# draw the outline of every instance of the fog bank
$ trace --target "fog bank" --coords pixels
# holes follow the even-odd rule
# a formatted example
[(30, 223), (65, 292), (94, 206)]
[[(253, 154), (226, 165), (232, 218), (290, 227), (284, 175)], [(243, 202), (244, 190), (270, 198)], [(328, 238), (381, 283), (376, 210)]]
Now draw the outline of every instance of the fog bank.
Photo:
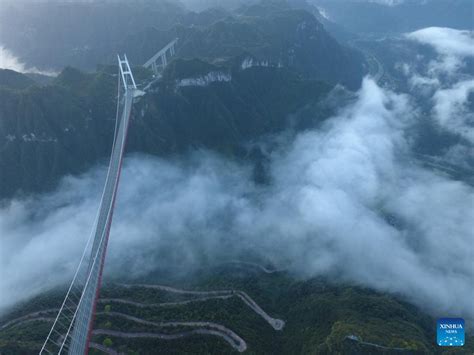
[[(421, 167), (411, 159), (404, 133), (413, 118), (413, 109), (406, 97), (382, 90), (373, 81), (366, 79), (355, 103), (333, 118), (320, 130), (300, 134), (288, 148), (272, 154), (270, 172), (272, 184), (265, 187), (255, 185), (250, 177), (250, 169), (205, 151), (178, 161), (167, 161), (142, 155), (127, 158), (121, 183), (106, 268), (109, 275), (124, 270), (132, 276), (143, 275), (165, 262), (195, 267), (205, 254), (211, 260), (250, 247), (277, 266), (305, 276), (324, 275), (401, 295), (436, 314), (474, 318), (471, 296), (474, 292), (473, 245), (472, 241), (474, 193), (473, 188)], [(93, 221), (106, 169), (99, 168), (79, 178), (66, 178), (56, 193), (24, 201), (12, 201), (0, 210), (1, 259), (1, 306), (6, 307), (16, 300), (69, 280)], [(166, 250), (167, 258), (156, 257)]]
[(13, 70), (17, 72), (24, 73), (31, 73), (52, 76), (58, 74), (51, 71), (42, 71), (34, 67), (30, 67), (26, 66), (23, 62), (10, 51), (4, 47), (0, 43), (0, 69), (8, 69)]

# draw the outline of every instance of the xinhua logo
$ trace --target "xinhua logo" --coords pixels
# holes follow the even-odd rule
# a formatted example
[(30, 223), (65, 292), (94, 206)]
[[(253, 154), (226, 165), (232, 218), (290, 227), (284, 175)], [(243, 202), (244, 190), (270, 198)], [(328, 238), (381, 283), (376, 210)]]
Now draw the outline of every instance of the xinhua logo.
[(440, 346), (463, 346), (465, 342), (465, 326), (464, 319), (460, 318), (442, 318), (437, 320), (437, 344)]

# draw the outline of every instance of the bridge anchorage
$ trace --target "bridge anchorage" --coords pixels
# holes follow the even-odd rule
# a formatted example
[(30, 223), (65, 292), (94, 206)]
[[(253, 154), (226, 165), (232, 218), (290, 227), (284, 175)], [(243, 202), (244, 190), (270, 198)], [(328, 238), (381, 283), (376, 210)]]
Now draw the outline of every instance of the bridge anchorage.
[(178, 41), (178, 37), (170, 42), (164, 47), (160, 50), (142, 66), (146, 68), (151, 68), (156, 77), (160, 75), (160, 71), (164, 69), (168, 63), (168, 55), (170, 58), (175, 55), (176, 51), (176, 46)]
[(118, 98), (115, 130), (109, 166), (105, 184), (94, 224), (77, 268), (62, 304), (39, 354), (60, 354), (66, 352), (73, 355), (83, 355), (88, 353), (91, 337), (96, 306), (100, 290), (107, 246), (109, 238), (120, 175), (133, 102), (135, 98), (145, 93), (138, 90), (126, 55), (122, 58), (118, 56), (119, 71), (118, 80)]

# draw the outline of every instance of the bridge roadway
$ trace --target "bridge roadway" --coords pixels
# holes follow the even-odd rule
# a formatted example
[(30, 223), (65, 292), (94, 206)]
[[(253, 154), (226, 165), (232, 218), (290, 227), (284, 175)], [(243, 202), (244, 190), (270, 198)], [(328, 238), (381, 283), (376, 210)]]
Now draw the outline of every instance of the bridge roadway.
[(134, 94), (134, 89), (130, 88), (125, 91), (123, 109), (114, 141), (106, 182), (103, 193), (100, 206), (99, 211), (88, 268), (88, 277), (76, 312), (76, 316), (69, 349), (69, 354), (78, 355), (87, 354), (96, 304), (101, 283), (104, 262), (111, 225), (123, 158), (124, 149), (129, 125), (130, 117)]

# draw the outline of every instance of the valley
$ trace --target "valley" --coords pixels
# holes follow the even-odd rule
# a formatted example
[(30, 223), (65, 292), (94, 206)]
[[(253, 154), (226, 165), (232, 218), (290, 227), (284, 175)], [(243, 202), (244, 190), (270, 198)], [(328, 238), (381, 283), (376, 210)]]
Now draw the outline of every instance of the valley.
[[(470, 329), (474, 321), (472, 245), (474, 189), (473, 121), (474, 105), (474, 39), (465, 0), (453, 0), (448, 8), (443, 1), (286, 0), (184, 1), (8, 1), (0, 5), (0, 49), (9, 55), (0, 71), (0, 355), (38, 354), (48, 335), (60, 349), (74, 330), (61, 320), (73, 321), (85, 292), (71, 283), (90, 234), (112, 154), (123, 157), (114, 144), (125, 142), (122, 180), (110, 205), (100, 241), (110, 233), (104, 272), (98, 276), (100, 292), (89, 292), (94, 320), (80, 334), (89, 344), (89, 354), (443, 354), (474, 354), (474, 338)], [(127, 136), (114, 137), (124, 84), (115, 53), (126, 53), (137, 85), (129, 95), (130, 122)], [(467, 325), (465, 346), (446, 347), (437, 342), (437, 318), (464, 317)], [(154, 71), (142, 65), (173, 39), (173, 55)], [(117, 180), (122, 168), (121, 160), (112, 171)]]

